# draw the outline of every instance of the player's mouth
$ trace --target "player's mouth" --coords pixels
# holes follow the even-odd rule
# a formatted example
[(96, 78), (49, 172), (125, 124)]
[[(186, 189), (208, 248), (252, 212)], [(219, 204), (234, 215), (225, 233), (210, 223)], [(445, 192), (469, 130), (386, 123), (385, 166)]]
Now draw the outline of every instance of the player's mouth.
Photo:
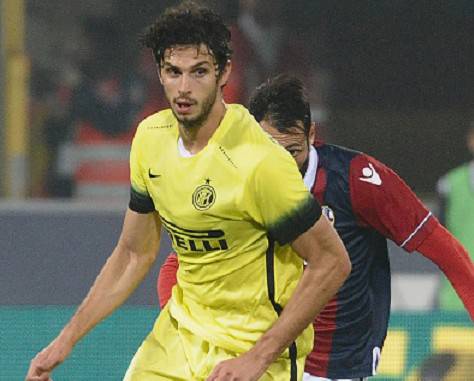
[(175, 101), (176, 109), (176, 111), (180, 114), (187, 114), (191, 113), (192, 106), (195, 105), (195, 102), (187, 99), (179, 99)]

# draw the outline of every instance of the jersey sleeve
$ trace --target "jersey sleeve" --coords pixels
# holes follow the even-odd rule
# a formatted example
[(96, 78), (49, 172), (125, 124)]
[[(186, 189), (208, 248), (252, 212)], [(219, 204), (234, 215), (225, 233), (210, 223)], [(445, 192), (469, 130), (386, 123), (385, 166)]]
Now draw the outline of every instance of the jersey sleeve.
[(159, 274), (157, 281), (157, 291), (160, 308), (164, 308), (167, 303), (171, 297), (172, 289), (177, 282), (177, 273), (179, 265), (178, 261), (177, 256), (174, 252), (170, 253), (160, 269)]
[(141, 163), (141, 142), (142, 138), (140, 135), (140, 128), (139, 128), (133, 140), (130, 155), (130, 174), (131, 186), (129, 208), (135, 212), (143, 214), (155, 211), (154, 203), (148, 192), (144, 177), (144, 172)]
[(436, 219), (401, 178), (391, 169), (368, 155), (360, 154), (352, 159), (350, 169), (350, 193), (353, 210), (360, 223), (364, 226), (370, 226), (386, 237), (392, 240), (398, 245), (409, 252), (415, 251), (424, 240), (433, 230), (437, 224)]
[(321, 217), (321, 207), (305, 187), (302, 177), (292, 157), (285, 151), (279, 147), (274, 154), (269, 155), (259, 163), (251, 179), (250, 191), (251, 207), (255, 220), (266, 228), (271, 239), (283, 245), (291, 242), (311, 227)]
[(418, 251), (424, 256), (429, 259), (439, 267), (450, 282), (458, 295), (463, 302), (466, 309), (474, 322), (474, 294), (473, 290), (474, 280), (474, 265), (470, 259), (469, 254), (459, 241), (447, 230), (439, 224), (436, 224), (434, 231), (428, 236), (418, 248)]

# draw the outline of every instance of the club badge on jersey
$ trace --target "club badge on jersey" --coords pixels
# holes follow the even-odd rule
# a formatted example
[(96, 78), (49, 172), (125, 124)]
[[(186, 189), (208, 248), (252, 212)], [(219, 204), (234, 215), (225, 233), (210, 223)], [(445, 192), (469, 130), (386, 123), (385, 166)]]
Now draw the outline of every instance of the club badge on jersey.
[(193, 205), (196, 209), (201, 211), (209, 209), (214, 203), (216, 199), (216, 193), (214, 188), (210, 184), (210, 180), (209, 178), (205, 180), (205, 184), (197, 187), (193, 193), (192, 197), (192, 201)]

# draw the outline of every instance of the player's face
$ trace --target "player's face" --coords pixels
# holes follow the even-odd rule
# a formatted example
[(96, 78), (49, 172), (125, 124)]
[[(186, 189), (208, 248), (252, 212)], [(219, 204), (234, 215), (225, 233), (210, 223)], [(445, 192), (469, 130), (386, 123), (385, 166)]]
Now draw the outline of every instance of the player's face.
[[(304, 168), (309, 156), (309, 148), (313, 141), (313, 132), (311, 132), (309, 137), (306, 136), (302, 122), (298, 121), (296, 126), (292, 127), (285, 133), (281, 132), (276, 128), (267, 120), (262, 120), (260, 123), (261, 127), (268, 133), (293, 156), (296, 162), (300, 171), (307, 168)], [(311, 131), (313, 131), (315, 127), (311, 126)]]
[(229, 72), (229, 64), (220, 76), (213, 56), (205, 46), (185, 45), (166, 49), (160, 69), (160, 80), (163, 86), (168, 101), (175, 116), (184, 127), (195, 127), (200, 126), (206, 121), (214, 106), (218, 102), (222, 102), (221, 88), (227, 80)]

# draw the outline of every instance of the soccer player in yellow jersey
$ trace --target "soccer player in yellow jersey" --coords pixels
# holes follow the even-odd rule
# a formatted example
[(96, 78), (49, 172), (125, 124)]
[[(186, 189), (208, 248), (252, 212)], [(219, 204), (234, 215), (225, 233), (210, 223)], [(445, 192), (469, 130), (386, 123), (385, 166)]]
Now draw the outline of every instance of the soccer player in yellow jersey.
[[(325, 218), (321, 218), (321, 208), (306, 189), (292, 157), (266, 134), (243, 106), (223, 103), (222, 92), (231, 71), (230, 32), (214, 12), (189, 3), (168, 9), (144, 35), (144, 44), (152, 50), (158, 66), (159, 76), (171, 108), (150, 116), (139, 125), (131, 148), (131, 198), (118, 243), (81, 306), (55, 340), (32, 360), (26, 380), (50, 380), (51, 371), (67, 357), (80, 338), (123, 303), (144, 277), (154, 261), (159, 247), (161, 226), (167, 230), (180, 261), (177, 286), (167, 307), (160, 313), (153, 329), (136, 353), (125, 376), (125, 381), (192, 380), (278, 380), (301, 380), (305, 357), (313, 347), (311, 322), (337, 290), (350, 272), (350, 262), (340, 239)], [(303, 259), (308, 263), (303, 274)]]

